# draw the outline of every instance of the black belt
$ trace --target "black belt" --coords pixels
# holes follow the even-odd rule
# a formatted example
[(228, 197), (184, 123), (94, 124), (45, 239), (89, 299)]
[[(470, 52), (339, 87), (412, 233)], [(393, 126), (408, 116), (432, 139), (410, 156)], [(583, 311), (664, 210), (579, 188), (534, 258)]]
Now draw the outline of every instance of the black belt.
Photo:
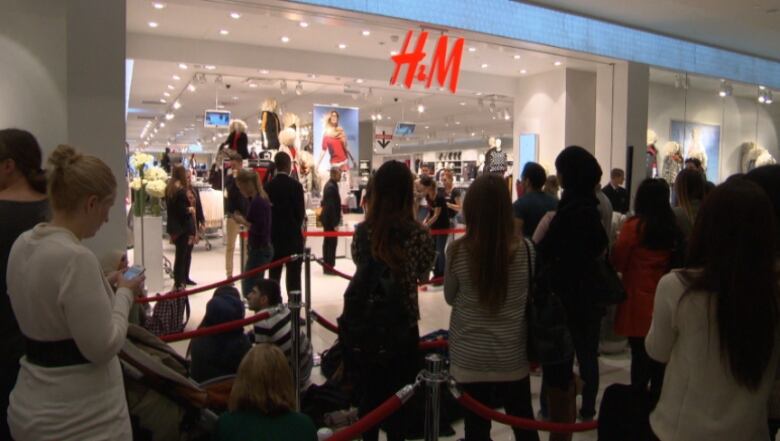
[(91, 363), (83, 355), (78, 348), (74, 340), (70, 339), (57, 341), (38, 341), (25, 337), (26, 349), (26, 356), (28, 361), (39, 366), (46, 367), (64, 367)]

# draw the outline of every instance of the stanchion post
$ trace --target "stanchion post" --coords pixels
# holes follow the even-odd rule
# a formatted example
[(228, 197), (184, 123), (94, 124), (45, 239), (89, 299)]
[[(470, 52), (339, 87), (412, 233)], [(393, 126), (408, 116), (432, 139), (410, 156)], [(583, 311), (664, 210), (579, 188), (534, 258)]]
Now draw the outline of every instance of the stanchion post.
[(295, 402), (296, 410), (300, 410), (300, 348), (301, 344), (300, 331), (300, 324), (301, 294), (300, 290), (289, 291), (289, 301), (288, 306), (290, 310), (291, 316), (292, 350), (292, 371), (295, 390)]
[(444, 359), (438, 354), (430, 354), (425, 357), (425, 370), (423, 373), (423, 379), (425, 383), (426, 389), (425, 428), (425, 441), (438, 441), (439, 437), (440, 411), (440, 387), (442, 382), (446, 380), (447, 374), (444, 368)]
[(311, 328), (312, 330), (311, 299), (311, 260), (312, 256), (310, 247), (306, 247), (304, 251), (305, 288), (305, 299), (304, 303), (306, 323), (306, 334), (311, 340), (312, 336)]
[(243, 234), (243, 227), (239, 227), (239, 235), (240, 257), (240, 268), (239, 273), (241, 273), (245, 271), (245, 240)]

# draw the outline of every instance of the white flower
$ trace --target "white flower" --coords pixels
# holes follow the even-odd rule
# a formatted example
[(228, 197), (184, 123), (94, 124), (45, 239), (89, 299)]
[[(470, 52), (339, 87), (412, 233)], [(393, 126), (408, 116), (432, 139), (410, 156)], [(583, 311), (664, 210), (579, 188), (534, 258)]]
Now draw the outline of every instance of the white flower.
[(160, 167), (152, 167), (144, 172), (144, 178), (151, 182), (152, 181), (167, 181), (168, 176), (164, 169)]
[(166, 186), (166, 182), (161, 180), (155, 180), (149, 182), (146, 186), (146, 191), (150, 196), (158, 198), (163, 198), (165, 195)]
[(137, 152), (131, 157), (130, 162), (131, 166), (135, 169), (139, 169), (146, 164), (152, 162), (154, 158), (150, 155), (145, 153)]
[(139, 178), (134, 178), (131, 183), (130, 185), (131, 189), (137, 191), (141, 189), (142, 185), (141, 179)]

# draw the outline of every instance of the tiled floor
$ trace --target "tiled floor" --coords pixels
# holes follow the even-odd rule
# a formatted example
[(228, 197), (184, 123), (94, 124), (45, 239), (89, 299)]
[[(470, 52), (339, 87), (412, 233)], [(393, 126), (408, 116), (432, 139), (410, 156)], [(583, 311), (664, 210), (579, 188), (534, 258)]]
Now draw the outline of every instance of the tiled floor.
[[(320, 266), (312, 263), (312, 305), (314, 310), (333, 321), (340, 315), (342, 307), (342, 296), (348, 282), (338, 277), (324, 275)], [(194, 249), (191, 277), (200, 284), (212, 283), (224, 279), (224, 248), (221, 238), (210, 239), (213, 247), (209, 252), (202, 243)], [(421, 292), (419, 297), (422, 320), (420, 324), (420, 333), (424, 334), (439, 329), (447, 329), (449, 325), (450, 308), (443, 299), (443, 293), (440, 288)], [(601, 375), (601, 391), (610, 384), (618, 382), (627, 384), (629, 376), (630, 357), (626, 353), (616, 356), (602, 357), (600, 361)], [(196, 328), (204, 314), (207, 301), (211, 298), (211, 291), (191, 296), (192, 317), (187, 326), (187, 330)], [(331, 346), (335, 339), (335, 335), (314, 323), (312, 331), (312, 341), (316, 352), (321, 352)], [(348, 239), (340, 239), (338, 254), (344, 257), (337, 259), (337, 269), (352, 275), (355, 267), (348, 255)], [(507, 426), (493, 423), (492, 440), (513, 440), (512, 432)], [(538, 397), (540, 386), (540, 377), (532, 377), (532, 389), (534, 405), (538, 410)], [(310, 238), (307, 244), (315, 255), (321, 255), (321, 238)], [(595, 432), (574, 435), (574, 441), (596, 440)], [(463, 437), (463, 426), (461, 421), (455, 425), (456, 437), (442, 438), (454, 440)], [(173, 262), (173, 246), (166, 242), (163, 246), (164, 254)], [(173, 343), (176, 349), (182, 353), (186, 351), (187, 342)], [(316, 368), (312, 380), (321, 384), (323, 380)], [(236, 253), (235, 260), (236, 274), (238, 271), (239, 257)], [(171, 278), (166, 278), (167, 289), (172, 286)], [(361, 218), (349, 216), (349, 221), (356, 222)], [(547, 434), (541, 434), (542, 441), (547, 439)]]

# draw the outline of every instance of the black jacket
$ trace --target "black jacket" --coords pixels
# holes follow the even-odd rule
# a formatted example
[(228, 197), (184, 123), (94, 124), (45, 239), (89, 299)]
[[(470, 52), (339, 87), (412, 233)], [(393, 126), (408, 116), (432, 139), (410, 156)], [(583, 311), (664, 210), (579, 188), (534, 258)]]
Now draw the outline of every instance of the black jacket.
[(624, 214), (628, 213), (630, 206), (628, 190), (622, 187), (617, 189), (613, 188), (611, 184), (609, 184), (602, 188), (602, 191), (607, 197), (609, 199), (614, 211)]
[(338, 184), (332, 180), (329, 180), (325, 186), (321, 203), (322, 208), (321, 219), (321, 223), (325, 229), (333, 229), (338, 226), (341, 220), (341, 201), (339, 191)]
[(240, 155), (242, 159), (249, 159), (248, 142), (248, 138), (246, 134), (247, 133), (231, 132), (228, 136), (226, 140), (222, 145), (223, 145), (230, 149), (233, 149), (233, 143), (235, 136), (239, 136), (236, 142), (236, 152)]
[(185, 188), (181, 188), (176, 191), (173, 197), (166, 198), (167, 216), (166, 232), (173, 238), (177, 237), (183, 234), (191, 235), (195, 235), (196, 231), (196, 226), (192, 215), (189, 211), (189, 201), (187, 197), (187, 192)]
[(275, 259), (303, 252), (303, 238), (301, 229), (305, 219), (304, 196), (302, 184), (285, 174), (277, 174), (265, 187), (272, 205), (271, 237), (274, 250)]

